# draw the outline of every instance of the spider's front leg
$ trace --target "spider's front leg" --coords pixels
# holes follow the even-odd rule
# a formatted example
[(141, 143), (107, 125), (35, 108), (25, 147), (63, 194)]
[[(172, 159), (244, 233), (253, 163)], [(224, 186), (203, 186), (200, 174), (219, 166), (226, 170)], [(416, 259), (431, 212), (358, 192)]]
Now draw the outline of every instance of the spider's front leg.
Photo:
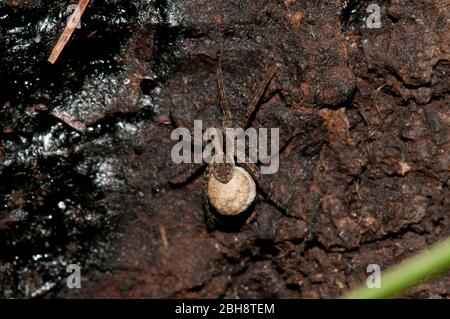
[(232, 122), (231, 112), (229, 106), (228, 102), (225, 95), (224, 88), (224, 84), (222, 70), (222, 56), (220, 51), (219, 50), (218, 57), (219, 61), (217, 69), (217, 81), (219, 96), (219, 100), (223, 115), (222, 125), (222, 129), (231, 128)]
[(276, 65), (269, 70), (264, 76), (248, 106), (246, 111), (241, 119), (238, 124), (238, 127), (246, 129), (250, 124), (252, 118), (256, 112), (261, 100), (269, 86), (272, 80), (276, 73), (278, 66)]
[[(171, 106), (169, 108), (169, 116), (173, 123), (176, 128), (188, 128), (186, 129), (193, 128), (189, 125), (177, 117), (175, 110), (175, 104), (171, 95), (169, 95), (169, 98), (171, 102)], [(205, 141), (203, 140), (203, 136), (196, 136), (191, 132), (190, 131), (191, 139), (192, 143), (195, 143), (196, 140), (201, 141), (202, 145), (202, 146), (206, 145)], [(199, 118), (198, 117), (200, 113), (200, 110), (198, 110), (195, 115), (195, 118)]]
[[(205, 167), (206, 163), (185, 163), (183, 169), (176, 169), (174, 174), (169, 178), (169, 184), (176, 185), (183, 184), (189, 181), (193, 176), (195, 177), (199, 171)], [(169, 110), (169, 114), (171, 119), (173, 123), (176, 128), (189, 128), (192, 127), (178, 118), (174, 109), (175, 105), (173, 101), (173, 98), (170, 94), (169, 96), (171, 103)], [(191, 144), (195, 151), (196, 142), (200, 141), (202, 149), (206, 145), (206, 141), (203, 139), (203, 135), (199, 136), (195, 136), (192, 132), (190, 132)]]

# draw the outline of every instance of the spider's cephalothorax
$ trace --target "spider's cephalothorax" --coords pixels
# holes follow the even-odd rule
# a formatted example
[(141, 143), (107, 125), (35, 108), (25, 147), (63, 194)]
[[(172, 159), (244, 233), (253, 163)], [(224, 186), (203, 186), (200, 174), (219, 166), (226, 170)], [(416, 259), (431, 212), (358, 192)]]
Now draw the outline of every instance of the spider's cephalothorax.
[[(218, 216), (211, 211), (210, 206), (212, 206), (216, 212), (223, 216), (236, 216), (246, 211), (255, 199), (256, 195), (256, 186), (268, 200), (271, 196), (271, 188), (262, 178), (258, 166), (247, 158), (239, 163), (233, 159), (226, 160), (226, 155), (222, 152), (216, 152), (213, 162), (206, 168), (203, 179), (203, 200), (207, 224), (211, 227), (215, 225)], [(220, 54), (217, 72), (217, 80), (219, 95), (220, 106), (223, 113), (223, 117), (220, 131), (225, 132), (226, 128), (240, 128), (245, 129), (249, 127), (251, 119), (256, 112), (259, 104), (275, 74), (276, 66), (266, 73), (262, 81), (259, 85), (244, 114), (241, 119), (235, 122), (232, 118), (227, 99), (225, 97)], [(177, 126), (184, 126), (178, 120), (171, 111), (172, 118)], [(173, 183), (180, 183), (181, 181), (174, 179)], [(216, 161), (219, 157), (222, 161)]]

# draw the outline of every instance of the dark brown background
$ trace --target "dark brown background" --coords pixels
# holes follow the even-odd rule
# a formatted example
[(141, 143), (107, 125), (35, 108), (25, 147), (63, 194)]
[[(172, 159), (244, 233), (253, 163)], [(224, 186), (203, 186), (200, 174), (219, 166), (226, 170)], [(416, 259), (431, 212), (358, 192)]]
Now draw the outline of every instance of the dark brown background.
[[(93, 1), (85, 12), (81, 25), (54, 66), (45, 61), (63, 28), (68, 1), (13, 1), (0, 4), (0, 295), (4, 297), (170, 297), (313, 298), (336, 297), (365, 281), (367, 264), (378, 263), (384, 270), (450, 234), (449, 171), (450, 164), (449, 131), (449, 78), (450, 66), (448, 1), (279, 1), (215, 0)], [(198, 106), (206, 126), (217, 126), (220, 120), (215, 77), (218, 49), (223, 50), (225, 86), (234, 116), (240, 115), (265, 71), (275, 63), (282, 65), (252, 126), (279, 127), (284, 142), (295, 129), (303, 130), (282, 154), (279, 173), (266, 177), (274, 182), (276, 195), (290, 210), (286, 216), (260, 198), (254, 207), (254, 215), (233, 231), (207, 232), (203, 218), (199, 177), (180, 187), (168, 186), (168, 177), (181, 168), (170, 161), (172, 123), (168, 114), (172, 96), (178, 116), (191, 123)], [(449, 275), (414, 288), (407, 296), (426, 298), (449, 298)], [(82, 265), (82, 290), (65, 289), (66, 266), (73, 262)], [(377, 3), (381, 8), (381, 29), (368, 29), (365, 22), (367, 5)]]

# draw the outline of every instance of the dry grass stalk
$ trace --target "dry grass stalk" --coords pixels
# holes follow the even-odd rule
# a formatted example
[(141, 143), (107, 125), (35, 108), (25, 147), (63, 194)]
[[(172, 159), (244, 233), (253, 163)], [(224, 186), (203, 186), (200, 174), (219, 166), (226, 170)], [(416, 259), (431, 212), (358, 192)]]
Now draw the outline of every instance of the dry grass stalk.
[(54, 64), (58, 58), (60, 54), (66, 45), (73, 33), (79, 23), (82, 16), (90, 0), (79, 0), (78, 9), (74, 11), (68, 20), (67, 24), (63, 32), (60, 36), (56, 44), (53, 48), (48, 60), (50, 63)]

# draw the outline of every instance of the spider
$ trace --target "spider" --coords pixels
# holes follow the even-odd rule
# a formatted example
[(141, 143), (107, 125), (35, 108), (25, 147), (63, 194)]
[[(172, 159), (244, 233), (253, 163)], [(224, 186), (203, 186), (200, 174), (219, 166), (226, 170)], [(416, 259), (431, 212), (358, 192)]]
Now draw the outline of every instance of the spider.
[[(272, 199), (271, 185), (265, 181), (262, 177), (258, 166), (246, 157), (245, 161), (226, 160), (228, 155), (215, 149), (214, 160), (211, 164), (204, 163), (194, 171), (197, 172), (206, 166), (203, 176), (202, 185), (202, 196), (205, 215), (205, 220), (208, 228), (213, 229), (220, 223), (229, 216), (237, 216), (248, 210), (248, 209), (255, 199), (256, 195), (256, 187), (260, 191), (267, 201), (273, 204), (278, 208), (284, 210), (283, 206)], [(247, 109), (241, 118), (236, 121), (232, 116), (227, 99), (225, 95), (222, 71), (222, 56), (220, 52), (218, 54), (218, 64), (216, 72), (219, 101), (223, 116), (220, 131), (225, 132), (226, 128), (238, 128), (247, 129), (251, 124), (251, 120), (258, 110), (259, 105), (276, 73), (277, 66), (273, 67), (264, 75), (248, 105)], [(187, 178), (180, 179), (180, 174), (170, 180), (171, 184), (180, 184), (184, 183), (197, 174), (193, 173)], [(186, 127), (177, 118), (171, 108), (170, 115), (176, 127)], [(222, 162), (218, 160), (221, 156)], [(190, 169), (192, 165), (187, 168)]]

